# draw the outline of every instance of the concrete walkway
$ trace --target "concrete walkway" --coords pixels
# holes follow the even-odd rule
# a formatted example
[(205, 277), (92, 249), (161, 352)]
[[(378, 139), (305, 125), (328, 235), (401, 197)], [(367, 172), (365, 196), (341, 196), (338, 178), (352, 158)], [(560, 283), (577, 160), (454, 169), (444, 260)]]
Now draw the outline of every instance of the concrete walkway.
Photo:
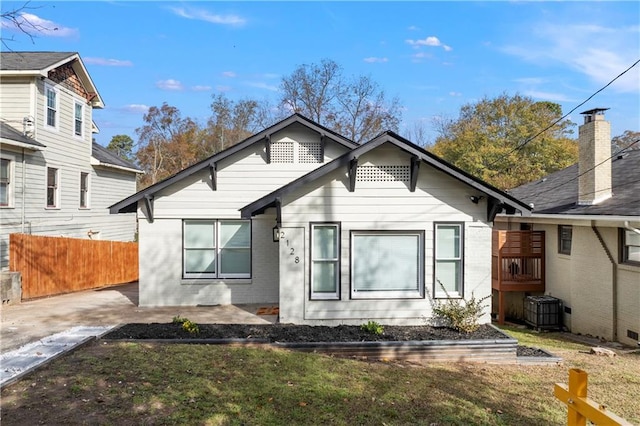
[(230, 323), (263, 324), (276, 322), (277, 317), (273, 315), (256, 315), (257, 311), (266, 305), (230, 305), (199, 307), (182, 307), (144, 308), (138, 307), (138, 283), (134, 283), (103, 289), (86, 291), (29, 301), (14, 305), (1, 305), (0, 340), (0, 387), (16, 380), (38, 366), (90, 340), (100, 336), (118, 325), (128, 323), (170, 323), (175, 316), (185, 317), (197, 323)]

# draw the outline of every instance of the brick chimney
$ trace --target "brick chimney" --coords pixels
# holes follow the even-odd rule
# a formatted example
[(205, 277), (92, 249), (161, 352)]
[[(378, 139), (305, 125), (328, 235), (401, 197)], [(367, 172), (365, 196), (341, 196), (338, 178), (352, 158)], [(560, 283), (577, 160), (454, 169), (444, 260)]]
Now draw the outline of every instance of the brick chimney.
[(579, 155), (578, 172), (579, 176), (578, 195), (578, 205), (594, 205), (612, 197), (611, 158), (611, 136), (610, 123), (605, 120), (604, 112), (609, 108), (597, 108), (580, 113), (584, 115), (584, 122), (579, 128)]

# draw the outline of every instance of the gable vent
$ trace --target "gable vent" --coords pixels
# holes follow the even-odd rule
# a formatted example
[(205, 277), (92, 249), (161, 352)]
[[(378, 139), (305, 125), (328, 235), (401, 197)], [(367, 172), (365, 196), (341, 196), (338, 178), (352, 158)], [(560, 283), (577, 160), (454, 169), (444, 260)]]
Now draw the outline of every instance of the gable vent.
[(356, 174), (356, 181), (361, 182), (408, 182), (410, 178), (410, 167), (407, 165), (381, 165), (379, 166), (358, 166)]
[(322, 148), (320, 143), (316, 142), (299, 142), (298, 147), (299, 148), (298, 159), (300, 163), (322, 163)]
[(283, 142), (279, 141), (271, 144), (270, 153), (271, 158), (270, 159), (272, 163), (294, 163), (294, 142)]

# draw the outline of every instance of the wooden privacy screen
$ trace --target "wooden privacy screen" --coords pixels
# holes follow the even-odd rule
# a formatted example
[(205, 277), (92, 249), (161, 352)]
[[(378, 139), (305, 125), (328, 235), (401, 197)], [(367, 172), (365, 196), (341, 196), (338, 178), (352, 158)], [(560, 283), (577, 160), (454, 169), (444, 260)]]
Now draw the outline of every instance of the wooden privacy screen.
[(66, 293), (131, 282), (138, 280), (138, 244), (134, 242), (126, 242), (106, 241), (18, 234), (10, 234), (10, 271), (21, 272), (22, 284), (22, 298), (27, 299)]

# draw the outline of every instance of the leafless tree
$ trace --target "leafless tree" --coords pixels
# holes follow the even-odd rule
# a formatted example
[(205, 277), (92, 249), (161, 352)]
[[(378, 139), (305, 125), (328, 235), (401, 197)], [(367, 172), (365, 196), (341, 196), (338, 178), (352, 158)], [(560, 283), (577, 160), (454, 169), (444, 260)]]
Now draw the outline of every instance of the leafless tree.
[(31, 6), (31, 2), (27, 1), (22, 6), (8, 10), (2, 10), (1, 15), (0, 26), (3, 30), (0, 36), (0, 40), (3, 46), (8, 50), (12, 50), (8, 43), (16, 40), (14, 35), (6, 37), (7, 29), (11, 29), (25, 35), (30, 39), (32, 43), (35, 43), (34, 39), (37, 33), (45, 31), (54, 31), (58, 28), (50, 28), (40, 25), (37, 21), (30, 19), (28, 11), (39, 9), (43, 6)]

